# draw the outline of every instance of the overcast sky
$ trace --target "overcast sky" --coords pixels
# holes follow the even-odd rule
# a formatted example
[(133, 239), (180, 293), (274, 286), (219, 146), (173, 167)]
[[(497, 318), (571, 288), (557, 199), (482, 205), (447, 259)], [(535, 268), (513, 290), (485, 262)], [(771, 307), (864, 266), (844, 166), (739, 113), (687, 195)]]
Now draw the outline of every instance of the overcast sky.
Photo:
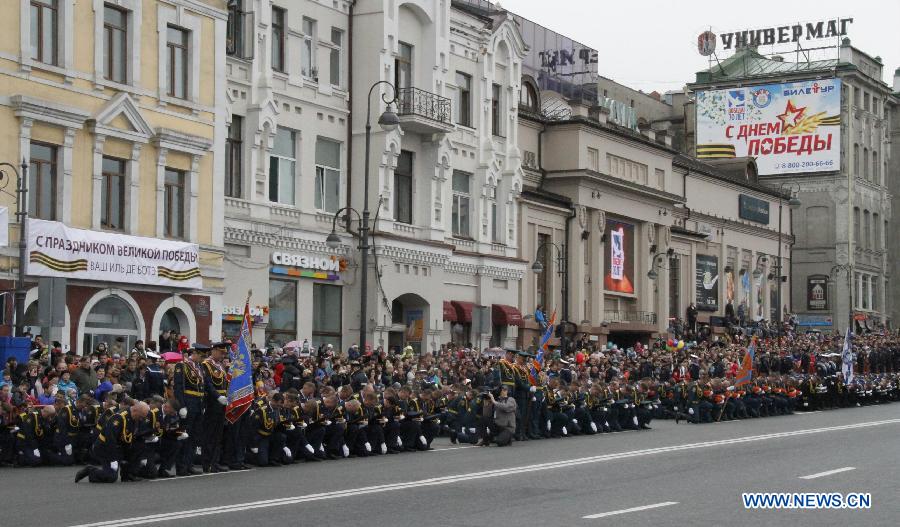
[(884, 64), (883, 80), (892, 85), (894, 70), (900, 66), (900, 1), (894, 0), (770, 0), (736, 3), (719, 0), (500, 0), (502, 7), (576, 40), (599, 51), (598, 71), (601, 75), (646, 92), (680, 89), (685, 83), (694, 80), (694, 73), (707, 67), (707, 59), (697, 53), (696, 36), (710, 27), (716, 34), (827, 19), (852, 17), (855, 21), (847, 27), (853, 46), (872, 56), (881, 56)]

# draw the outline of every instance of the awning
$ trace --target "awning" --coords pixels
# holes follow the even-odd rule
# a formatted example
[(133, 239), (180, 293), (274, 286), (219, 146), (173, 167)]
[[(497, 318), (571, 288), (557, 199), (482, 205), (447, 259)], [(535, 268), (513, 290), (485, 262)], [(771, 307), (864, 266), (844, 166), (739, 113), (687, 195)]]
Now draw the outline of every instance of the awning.
[(492, 323), (495, 325), (521, 326), (522, 322), (522, 316), (520, 311), (516, 308), (512, 306), (496, 304), (492, 304)]
[(455, 310), (457, 315), (456, 321), (460, 323), (472, 323), (472, 312), (475, 305), (473, 302), (457, 301), (450, 301)]
[(456, 322), (458, 318), (457, 313), (451, 302), (447, 301), (443, 301), (443, 321)]

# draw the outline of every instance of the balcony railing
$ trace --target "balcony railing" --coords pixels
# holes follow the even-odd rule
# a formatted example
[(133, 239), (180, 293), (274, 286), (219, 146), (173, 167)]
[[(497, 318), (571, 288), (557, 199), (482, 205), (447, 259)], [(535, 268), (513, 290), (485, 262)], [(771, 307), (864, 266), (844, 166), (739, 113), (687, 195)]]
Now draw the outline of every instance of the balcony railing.
[(657, 324), (657, 316), (655, 312), (634, 311), (605, 310), (604, 317), (607, 322), (614, 322), (637, 323), (653, 325)]
[(450, 99), (436, 95), (436, 94), (414, 87), (402, 88), (398, 90), (398, 115), (402, 117), (406, 115), (417, 116), (449, 125), (451, 124), (451, 103)]

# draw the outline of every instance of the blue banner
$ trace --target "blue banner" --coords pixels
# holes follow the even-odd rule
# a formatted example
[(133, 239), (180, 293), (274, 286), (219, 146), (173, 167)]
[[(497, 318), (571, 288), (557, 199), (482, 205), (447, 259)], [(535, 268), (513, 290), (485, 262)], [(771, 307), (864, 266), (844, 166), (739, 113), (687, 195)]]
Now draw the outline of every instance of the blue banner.
[(227, 395), (228, 402), (226, 406), (226, 419), (231, 423), (235, 423), (249, 407), (254, 398), (254, 389), (252, 375), (252, 363), (249, 349), (251, 320), (248, 301), (245, 305), (242, 326), (237, 345), (232, 347), (231, 360), (229, 371), (230, 380)]

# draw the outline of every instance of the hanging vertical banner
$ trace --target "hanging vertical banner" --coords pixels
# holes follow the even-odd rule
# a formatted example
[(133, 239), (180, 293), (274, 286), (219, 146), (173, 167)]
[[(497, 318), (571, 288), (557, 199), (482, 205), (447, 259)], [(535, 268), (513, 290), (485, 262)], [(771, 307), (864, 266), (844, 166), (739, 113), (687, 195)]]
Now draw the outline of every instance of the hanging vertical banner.
[(828, 277), (824, 275), (810, 275), (807, 280), (807, 309), (811, 311), (827, 310), (828, 306), (827, 289), (828, 291)]
[(9, 209), (6, 207), (0, 207), (0, 247), (7, 247), (9, 244)]
[(609, 250), (604, 261), (604, 287), (606, 291), (630, 294), (635, 293), (634, 284), (634, 225), (617, 220), (609, 219), (606, 224), (605, 235), (607, 241), (605, 245)]
[(714, 311), (718, 310), (719, 300), (719, 281), (718, 260), (718, 256), (697, 254), (696, 259), (696, 272), (695, 279), (696, 305), (698, 310), (709, 311)]

